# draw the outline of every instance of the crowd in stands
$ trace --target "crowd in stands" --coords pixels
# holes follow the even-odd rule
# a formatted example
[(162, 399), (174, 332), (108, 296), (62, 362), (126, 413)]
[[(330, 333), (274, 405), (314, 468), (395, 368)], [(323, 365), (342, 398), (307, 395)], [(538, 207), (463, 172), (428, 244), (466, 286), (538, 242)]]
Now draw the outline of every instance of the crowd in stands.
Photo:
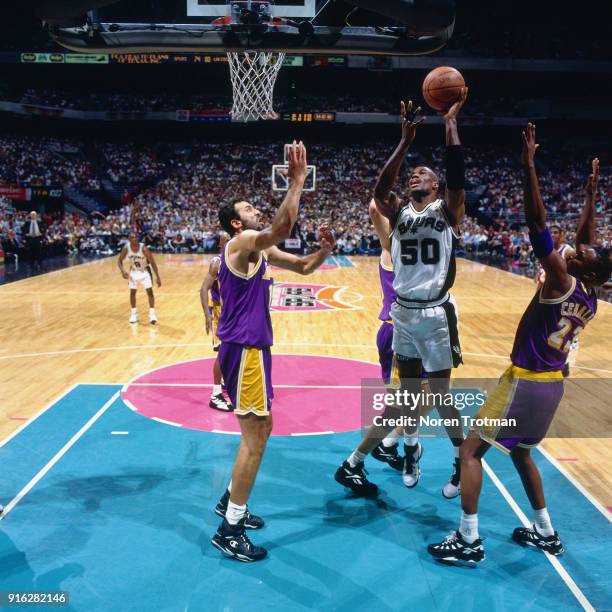
[[(128, 188), (116, 210), (87, 217), (59, 213), (43, 216), (45, 231), (43, 248), (47, 254), (78, 253), (116, 254), (136, 219), (145, 243), (158, 252), (212, 252), (218, 248), (220, 233), (216, 211), (220, 203), (243, 198), (252, 202), (269, 222), (285, 194), (271, 192), (271, 165), (281, 159), (283, 149), (277, 142), (222, 145), (198, 143), (167, 144), (156, 149), (124, 144), (99, 144), (97, 149), (104, 161), (107, 177)], [(366, 146), (354, 144), (316, 144), (309, 147), (309, 163), (317, 165), (317, 190), (303, 195), (297, 233), (308, 250), (316, 247), (319, 223), (328, 222), (336, 233), (338, 254), (374, 254), (379, 246), (367, 214), (367, 202), (378, 174), (393, 147), (393, 143), (373, 143)], [(515, 266), (532, 267), (534, 260), (522, 215), (522, 175), (518, 153), (505, 147), (465, 147), (470, 215), (462, 222), (459, 252), (470, 256), (506, 260)], [(559, 223), (571, 243), (584, 200), (584, 186), (590, 163), (586, 150), (556, 147), (538, 160), (542, 191), (550, 222)], [(0, 140), (0, 182), (25, 181), (76, 182), (97, 180), (85, 158), (54, 155), (58, 143), (4, 136)], [(610, 161), (603, 159), (597, 208), (600, 244), (612, 245), (612, 212), (609, 205), (612, 194)], [(17, 211), (5, 200), (0, 208), (0, 237), (23, 247), (21, 228), (28, 213)], [(413, 165), (425, 163), (443, 175), (443, 148), (419, 148), (411, 153), (403, 173)], [(61, 150), (81, 150), (77, 143), (64, 141)]]
[(83, 158), (78, 147), (72, 141), (39, 137), (29, 137), (21, 136), (0, 136), (0, 183), (8, 183), (27, 186), (48, 185), (76, 186), (82, 189), (99, 189), (100, 183), (90, 162)]
[[(132, 91), (128, 93), (88, 93), (81, 90), (39, 89), (30, 87), (24, 91), (16, 90), (4, 92), (0, 99), (6, 99), (27, 104), (56, 108), (89, 111), (108, 111), (137, 113), (150, 112), (173, 112), (177, 110), (224, 110), (228, 112), (232, 106), (232, 97), (228, 95), (161, 93), (140, 93)], [(398, 105), (393, 96), (343, 95), (335, 95), (332, 102), (329, 96), (309, 94), (284, 95), (277, 92), (275, 99), (275, 109), (279, 112), (333, 112), (398, 114)], [(499, 98), (473, 101), (465, 109), (464, 116), (498, 116), (509, 117), (535, 115), (528, 112), (525, 104), (509, 98)]]

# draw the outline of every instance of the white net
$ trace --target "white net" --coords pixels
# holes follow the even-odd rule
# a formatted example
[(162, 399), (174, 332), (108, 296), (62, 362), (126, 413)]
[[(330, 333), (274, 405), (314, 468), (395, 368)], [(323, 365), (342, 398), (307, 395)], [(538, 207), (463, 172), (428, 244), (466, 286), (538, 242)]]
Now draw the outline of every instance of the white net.
[(285, 53), (279, 52), (264, 52), (243, 51), (228, 53), (233, 91), (233, 107), (231, 112), (233, 119), (247, 122), (262, 119), (273, 119), (276, 115), (273, 106), (273, 93), (276, 80), (285, 58)]

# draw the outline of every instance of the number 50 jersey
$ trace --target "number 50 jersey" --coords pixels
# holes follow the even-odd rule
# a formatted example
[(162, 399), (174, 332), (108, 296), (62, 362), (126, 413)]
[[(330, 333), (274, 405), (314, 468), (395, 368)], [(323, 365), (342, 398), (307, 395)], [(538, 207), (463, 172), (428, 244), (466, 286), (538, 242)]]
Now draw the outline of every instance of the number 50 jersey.
[(455, 250), (458, 238), (447, 216), (444, 200), (438, 199), (427, 206), (424, 210), (417, 212), (411, 202), (401, 209), (391, 236), (392, 240), (392, 255), (395, 278), (394, 287), (400, 304), (410, 307), (412, 302), (414, 307), (432, 306), (439, 305), (447, 299), (449, 289), (453, 286), (456, 274)]

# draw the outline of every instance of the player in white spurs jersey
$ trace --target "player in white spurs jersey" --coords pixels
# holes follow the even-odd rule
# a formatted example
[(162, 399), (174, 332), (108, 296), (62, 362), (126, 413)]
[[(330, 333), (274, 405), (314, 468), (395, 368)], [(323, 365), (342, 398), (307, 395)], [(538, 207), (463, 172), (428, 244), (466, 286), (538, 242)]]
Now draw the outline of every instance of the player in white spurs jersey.
[[(138, 234), (135, 232), (130, 233), (127, 245), (122, 250), (118, 262), (118, 266), (123, 278), (129, 281), (131, 312), (130, 323), (137, 323), (138, 317), (136, 306), (136, 295), (139, 284), (143, 285), (147, 293), (149, 305), (149, 322), (153, 325), (157, 323), (157, 318), (155, 312), (155, 300), (153, 292), (153, 288), (151, 268), (155, 274), (157, 286), (161, 288), (161, 281), (157, 265), (152, 254), (149, 249), (139, 242)], [(129, 265), (129, 273), (124, 270), (123, 263), (127, 258)]]
[[(375, 190), (375, 202), (381, 213), (388, 218), (393, 228), (391, 235), (395, 290), (397, 298), (390, 312), (394, 327), (393, 348), (403, 391), (420, 395), (422, 368), (428, 370), (431, 393), (446, 395), (449, 389), (451, 371), (461, 363), (462, 358), (457, 329), (456, 303), (449, 293), (455, 279), (455, 242), (458, 236), (457, 228), (465, 212), (465, 171), (462, 149), (457, 128), (457, 117), (467, 97), (467, 89), (463, 89), (460, 99), (444, 115), (446, 135), (446, 193), (443, 200), (439, 195), (439, 180), (429, 167), (419, 166), (412, 171), (409, 178), (409, 200), (405, 202), (392, 191), (418, 126), (424, 119), (419, 116), (420, 108), (413, 112), (411, 102), (402, 105), (402, 140), (382, 171)], [(455, 449), (454, 473), (443, 489), (443, 495), (449, 499), (459, 494), (460, 469), (459, 449), (464, 438), (458, 411), (451, 405), (389, 406), (379, 421), (384, 424), (370, 429), (359, 446), (336, 472), (336, 480), (361, 495), (376, 494), (377, 486), (367, 480), (363, 468), (365, 458), (391, 430), (400, 409), (405, 417), (413, 417), (413, 423), (404, 423), (404, 456), (403, 483), (410, 488), (417, 485), (420, 475), (419, 461), (423, 451), (418, 439), (418, 417), (435, 407), (444, 419), (451, 419), (455, 424), (446, 428)]]

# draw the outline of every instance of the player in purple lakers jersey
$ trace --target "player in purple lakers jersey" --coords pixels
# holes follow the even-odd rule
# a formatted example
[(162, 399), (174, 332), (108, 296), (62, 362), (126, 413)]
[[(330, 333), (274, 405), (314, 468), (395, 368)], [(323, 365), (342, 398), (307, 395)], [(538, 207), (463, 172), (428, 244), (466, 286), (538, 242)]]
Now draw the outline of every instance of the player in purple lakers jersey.
[(334, 247), (334, 239), (326, 224), (319, 229), (320, 251), (301, 258), (283, 252), (276, 246), (289, 238), (297, 218), (300, 199), (307, 174), (307, 154), (304, 145), (294, 143), (289, 147), (287, 175), (291, 184), (288, 193), (269, 227), (262, 229), (262, 215), (250, 202), (242, 201), (222, 207), (219, 214), (221, 226), (232, 237), (223, 250), (218, 273), (222, 306), (218, 330), (220, 341), (219, 360), (227, 391), (239, 421), (242, 435), (232, 474), (231, 483), (214, 511), (224, 519), (212, 540), (213, 545), (227, 555), (241, 561), (250, 562), (263, 559), (268, 553), (264, 548), (253, 545), (244, 530), (263, 528), (264, 520), (249, 513), (247, 504), (272, 427), (271, 409), (273, 394), (271, 375), (271, 350), (273, 337), (269, 306), (272, 282), (268, 263), (306, 276), (322, 265)]
[[(205, 319), (205, 327), (207, 335), (212, 335), (213, 350), (218, 354), (220, 346), (220, 341), (217, 335), (218, 324), (220, 316), (222, 303), (218, 277), (221, 257), (213, 257), (210, 263), (208, 272), (200, 289), (200, 297)], [(213, 387), (208, 407), (225, 412), (233, 411), (233, 406), (229, 403), (223, 393), (222, 384), (222, 375), (217, 354), (213, 367)], [(223, 235), (220, 241), (220, 247), (222, 252), (228, 236)]]
[(524, 196), (526, 219), (533, 248), (546, 273), (545, 283), (528, 306), (518, 326), (511, 357), (512, 365), (503, 375), (498, 386), (476, 416), (479, 422), (461, 448), (461, 494), (463, 511), (459, 529), (440, 543), (429, 545), (428, 552), (440, 561), (476, 564), (484, 559), (484, 549), (478, 533), (478, 503), (482, 482), (482, 458), (492, 444), (510, 454), (534, 511), (533, 527), (515, 529), (511, 538), (521, 545), (535, 547), (556, 556), (564, 550), (557, 532), (553, 529), (546, 505), (540, 474), (529, 451), (544, 439), (563, 395), (563, 369), (569, 345), (595, 315), (597, 310), (596, 288), (607, 282), (612, 272), (611, 250), (592, 246), (595, 241), (595, 203), (597, 192), (599, 161), (594, 159), (586, 190), (586, 201), (576, 234), (576, 255), (566, 260), (554, 248), (552, 238), (546, 224), (546, 214), (540, 194), (534, 158), (537, 148), (534, 125), (529, 124), (523, 135)]

